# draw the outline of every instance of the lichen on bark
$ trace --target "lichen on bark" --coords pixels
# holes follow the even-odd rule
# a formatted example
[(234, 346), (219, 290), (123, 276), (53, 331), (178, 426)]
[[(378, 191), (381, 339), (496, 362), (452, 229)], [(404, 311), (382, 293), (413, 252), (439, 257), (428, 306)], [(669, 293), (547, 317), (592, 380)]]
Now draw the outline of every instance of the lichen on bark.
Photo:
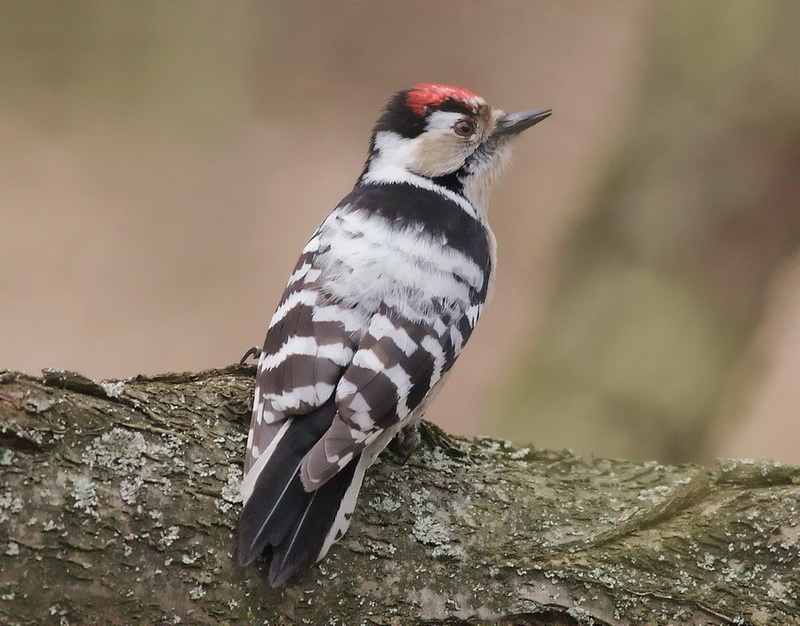
[(403, 466), (387, 453), (369, 472), (350, 531), (325, 559), (277, 591), (267, 587), (265, 564), (242, 570), (234, 565), (232, 534), (239, 508), (238, 488), (252, 389), (252, 367), (230, 367), (225, 369), (97, 383), (71, 372), (45, 371), (42, 379), (6, 371), (0, 381), (0, 621), (19, 624), (52, 623), (478, 624), (483, 623), (536, 624), (787, 624), (800, 622), (800, 469), (766, 462), (728, 460), (710, 468), (581, 458), (568, 451), (545, 451), (490, 439), (464, 440), (425, 424), (422, 448)]

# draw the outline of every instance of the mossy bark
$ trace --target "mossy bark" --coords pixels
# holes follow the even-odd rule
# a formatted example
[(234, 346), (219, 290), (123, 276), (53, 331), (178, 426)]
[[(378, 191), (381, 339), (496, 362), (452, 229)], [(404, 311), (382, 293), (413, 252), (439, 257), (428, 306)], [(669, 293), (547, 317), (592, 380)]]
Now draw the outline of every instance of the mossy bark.
[(265, 565), (239, 570), (232, 559), (234, 523), (239, 509), (238, 490), (252, 388), (253, 368), (234, 367), (218, 370), (97, 383), (67, 371), (46, 371), (42, 379), (9, 372), (0, 375), (0, 619), (3, 623), (382, 624), (641, 624), (787, 624), (800, 622), (800, 468), (750, 461), (726, 461), (713, 468), (579, 458), (572, 453), (519, 448), (494, 439), (463, 440), (425, 424), (423, 445), (406, 465), (400, 465), (388, 454), (369, 472), (351, 530), (323, 561), (276, 591), (266, 585)]

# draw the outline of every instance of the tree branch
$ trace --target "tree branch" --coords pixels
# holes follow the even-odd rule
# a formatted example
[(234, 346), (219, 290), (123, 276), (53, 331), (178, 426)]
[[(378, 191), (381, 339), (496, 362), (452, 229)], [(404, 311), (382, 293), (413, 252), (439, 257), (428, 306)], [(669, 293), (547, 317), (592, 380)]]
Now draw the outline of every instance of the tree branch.
[(490, 439), (467, 440), (451, 437), (432, 425), (424, 426), (424, 445), (404, 467), (388, 455), (369, 471), (350, 532), (323, 561), (276, 591), (266, 585), (266, 565), (241, 570), (232, 561), (232, 532), (239, 509), (238, 488), (251, 399), (253, 367), (231, 367), (219, 370), (97, 383), (74, 373), (48, 370), (41, 379), (13, 372), (0, 373), (0, 621), (11, 623), (110, 623), (427, 624), (656, 624), (788, 624), (800, 621), (800, 469), (765, 462), (725, 461), (713, 468), (579, 458), (571, 453), (537, 450)]

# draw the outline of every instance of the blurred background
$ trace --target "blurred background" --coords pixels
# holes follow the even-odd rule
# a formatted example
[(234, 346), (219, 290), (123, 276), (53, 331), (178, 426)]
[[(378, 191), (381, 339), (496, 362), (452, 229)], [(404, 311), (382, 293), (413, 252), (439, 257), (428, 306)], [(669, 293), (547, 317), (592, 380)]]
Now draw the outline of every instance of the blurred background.
[(454, 433), (490, 435), (597, 456), (709, 462), (716, 456), (740, 456), (800, 463), (800, 122), (797, 31), (800, 4), (735, 0), (724, 3), (657, 3), (586, 1), (518, 3), (440, 2), (215, 3), (3, 2), (0, 15), (0, 367), (37, 374), (42, 367), (69, 368), (98, 379), (225, 366), (259, 343), (298, 253), (319, 222), (349, 190), (362, 168), (371, 126), (390, 93), (418, 81), (466, 86), (507, 111), (553, 107), (553, 116), (517, 141), (514, 165), (497, 186), (490, 213), (501, 256), (494, 299), (428, 418)]

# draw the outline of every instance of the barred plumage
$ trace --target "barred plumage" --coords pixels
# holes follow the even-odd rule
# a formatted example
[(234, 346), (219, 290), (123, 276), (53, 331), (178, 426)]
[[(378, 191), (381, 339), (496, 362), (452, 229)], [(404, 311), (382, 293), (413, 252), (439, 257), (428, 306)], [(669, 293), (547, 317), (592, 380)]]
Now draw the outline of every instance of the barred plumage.
[(335, 208), (304, 248), (270, 324), (259, 362), (242, 492), (245, 505), (238, 528), (239, 562), (247, 566), (269, 545), (272, 553), (270, 583), (279, 585), (300, 568), (324, 556), (334, 541), (346, 531), (366, 469), (400, 429), (416, 424), (468, 340), (488, 296), (494, 270), (494, 239), (486, 221), (484, 187), (491, 182), (507, 151), (506, 139), (550, 114), (536, 112), (515, 123), (468, 91), (445, 86), (420, 85), (395, 95), (376, 127), (366, 168), (353, 191)]

